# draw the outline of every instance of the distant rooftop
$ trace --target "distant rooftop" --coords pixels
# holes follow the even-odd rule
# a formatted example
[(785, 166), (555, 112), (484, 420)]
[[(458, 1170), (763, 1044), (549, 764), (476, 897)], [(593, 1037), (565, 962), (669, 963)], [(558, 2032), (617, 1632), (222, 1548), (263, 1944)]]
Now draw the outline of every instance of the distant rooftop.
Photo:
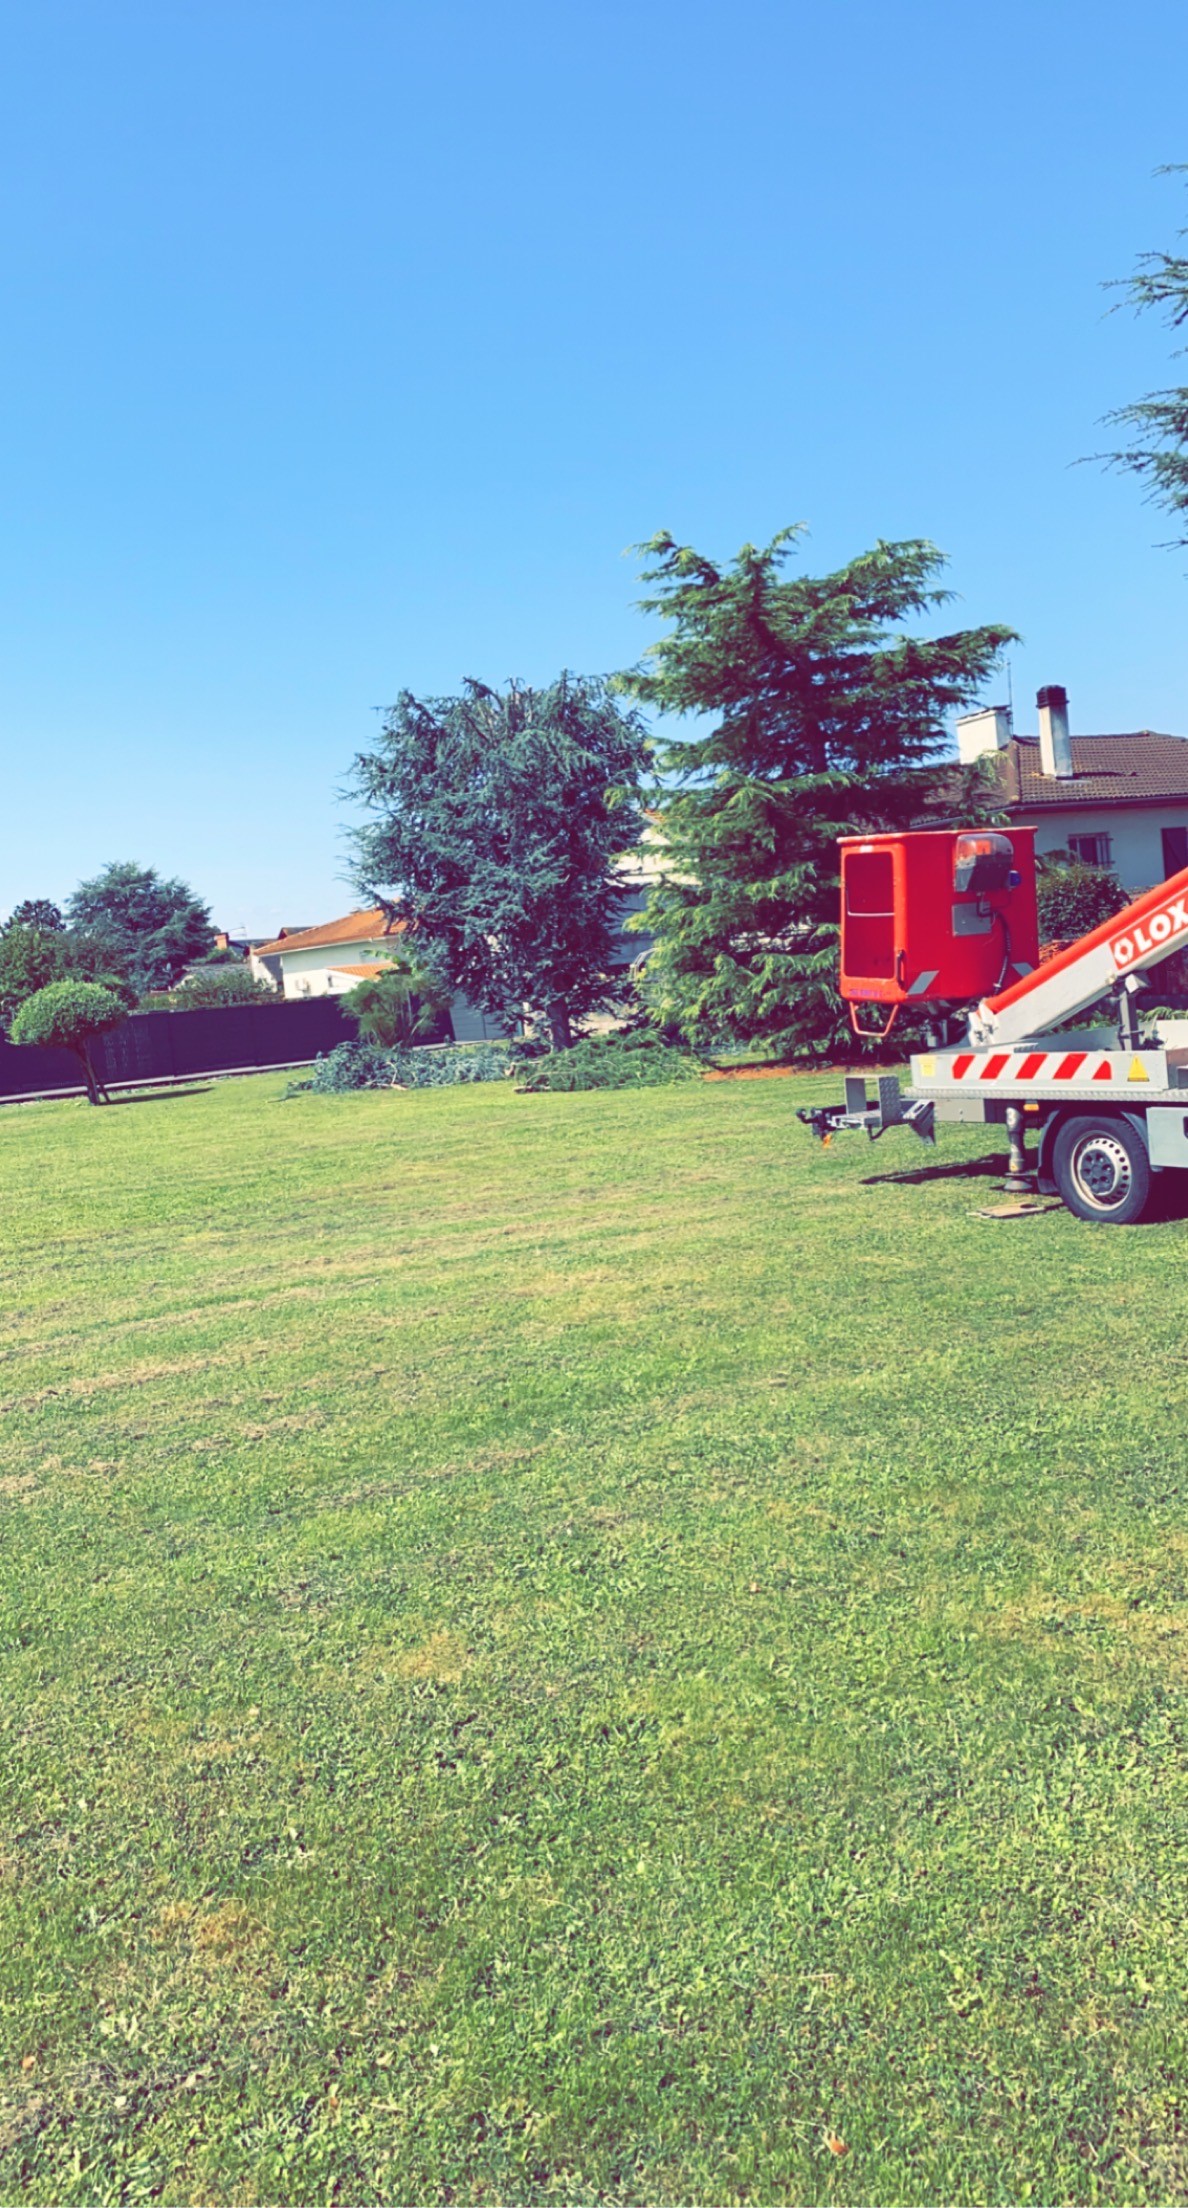
[(1070, 736), (1074, 774), (1070, 777), (1052, 777), (1041, 772), (1039, 737), (1014, 737), (997, 755), (1007, 805), (1017, 810), (1064, 809), (1077, 805), (1114, 806), (1169, 801), (1188, 801), (1188, 739), (1143, 730), (1123, 734)]
[(339, 943), (372, 942), (390, 935), (402, 933), (404, 924), (394, 919), (380, 907), (355, 911), (337, 920), (297, 931), (285, 931), (276, 939), (256, 945), (258, 955), (329, 946)]

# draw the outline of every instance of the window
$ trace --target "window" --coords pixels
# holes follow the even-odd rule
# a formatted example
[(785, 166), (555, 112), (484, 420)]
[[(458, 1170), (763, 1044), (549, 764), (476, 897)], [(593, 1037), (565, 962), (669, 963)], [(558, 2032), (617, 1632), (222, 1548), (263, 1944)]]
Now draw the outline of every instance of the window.
[(1188, 825), (1162, 829), (1163, 874), (1165, 879), (1188, 867)]
[(890, 852), (847, 854), (845, 867), (846, 907), (848, 915), (870, 917), (893, 917), (893, 862)]
[(1068, 845), (1073, 857), (1084, 863), (1101, 867), (1110, 867), (1112, 848), (1111, 837), (1107, 834), (1082, 835), (1069, 836)]
[(844, 853), (842, 862), (845, 902), (842, 924), (843, 966), (847, 975), (884, 981), (893, 977), (895, 964), (894, 867), (892, 856), (888, 850), (864, 852), (851, 849)]

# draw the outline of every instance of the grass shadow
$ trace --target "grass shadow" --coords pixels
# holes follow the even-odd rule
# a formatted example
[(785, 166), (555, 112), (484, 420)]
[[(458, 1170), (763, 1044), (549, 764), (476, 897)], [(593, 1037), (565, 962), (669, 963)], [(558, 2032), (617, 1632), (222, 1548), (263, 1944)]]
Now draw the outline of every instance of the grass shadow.
[(160, 1090), (144, 1091), (108, 1096), (108, 1107), (177, 1100), (196, 1095), (208, 1093), (213, 1086), (209, 1081)]
[(864, 1177), (861, 1185), (913, 1185), (939, 1180), (1004, 1177), (1008, 1170), (1008, 1158), (1002, 1154), (976, 1159), (896, 1171)]

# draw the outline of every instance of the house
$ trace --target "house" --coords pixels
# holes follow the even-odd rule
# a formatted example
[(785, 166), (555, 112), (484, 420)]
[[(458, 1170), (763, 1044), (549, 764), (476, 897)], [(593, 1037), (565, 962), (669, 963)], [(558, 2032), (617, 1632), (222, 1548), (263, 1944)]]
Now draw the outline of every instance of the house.
[(994, 759), (1005, 813), (1013, 824), (1035, 826), (1037, 853), (1066, 849), (1094, 864), (1112, 867), (1125, 889), (1133, 894), (1188, 866), (1188, 739), (1149, 731), (1075, 736), (1070, 733), (1067, 691), (1055, 684), (1037, 692), (1038, 734), (1014, 736), (1009, 708), (986, 708), (957, 720), (958, 757), (965, 765), (985, 756)]
[(389, 958), (393, 942), (404, 930), (379, 907), (352, 912), (323, 925), (298, 929), (282, 928), (276, 938), (253, 946), (250, 954), (252, 969), (258, 977), (273, 980), (287, 998), (343, 993), (351, 988), (361, 973), (347, 973), (347, 967), (376, 972)]
[[(379, 908), (365, 908), (315, 927), (296, 930), (282, 929), (277, 938), (253, 946), (251, 953), (252, 972), (271, 981), (288, 998), (345, 994), (362, 979), (381, 971), (391, 960), (392, 950), (404, 932), (404, 925)], [(450, 1008), (450, 1021), (456, 1041), (477, 1041), (499, 1036), (504, 1031), (463, 997), (455, 997)]]

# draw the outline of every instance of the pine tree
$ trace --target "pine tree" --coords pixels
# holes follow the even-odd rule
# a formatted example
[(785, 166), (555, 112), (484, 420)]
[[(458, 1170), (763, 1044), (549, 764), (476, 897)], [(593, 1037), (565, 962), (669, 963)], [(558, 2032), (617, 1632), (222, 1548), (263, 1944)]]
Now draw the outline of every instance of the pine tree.
[(575, 1021), (613, 1000), (623, 987), (615, 937), (626, 893), (614, 862), (640, 839), (639, 781), (648, 748), (640, 717), (616, 703), (604, 682), (565, 675), (543, 690), (512, 682), (503, 693), (471, 680), (460, 696), (419, 701), (406, 691), (388, 715), (376, 751), (356, 758), (353, 788), (372, 817), (355, 835), (358, 888), (408, 921), (450, 986), (511, 1029), (527, 1014), (546, 1025), (556, 1048), (569, 1046)]
[(672, 624), (641, 667), (618, 679), (641, 702), (666, 714), (714, 716), (710, 729), (672, 740), (660, 753), (665, 869), (642, 922), (657, 938), (647, 960), (646, 988), (654, 1014), (698, 1044), (763, 1040), (780, 1055), (836, 1048), (844, 1027), (836, 988), (839, 836), (906, 827), (936, 802), (985, 819), (995, 800), (987, 780), (944, 764), (947, 713), (974, 701), (1012, 631), (998, 624), (926, 639), (898, 627), (934, 610), (951, 596), (937, 582), (944, 558), (927, 542), (880, 543), (836, 573), (816, 578), (783, 574), (801, 530), (790, 527), (761, 550), (747, 545), (725, 569), (662, 533), (642, 547), (650, 593), (641, 606)]
[[(1171, 387), (1150, 394), (1108, 416), (1109, 423), (1132, 432), (1130, 445), (1104, 457), (1137, 475), (1146, 486), (1149, 500), (1171, 512), (1181, 532), (1174, 542), (1188, 544), (1188, 386)], [(1135, 273), (1122, 284), (1137, 311), (1156, 309), (1171, 330), (1188, 327), (1188, 255), (1160, 250), (1141, 255)], [(1179, 236), (1188, 240), (1188, 229)]]

